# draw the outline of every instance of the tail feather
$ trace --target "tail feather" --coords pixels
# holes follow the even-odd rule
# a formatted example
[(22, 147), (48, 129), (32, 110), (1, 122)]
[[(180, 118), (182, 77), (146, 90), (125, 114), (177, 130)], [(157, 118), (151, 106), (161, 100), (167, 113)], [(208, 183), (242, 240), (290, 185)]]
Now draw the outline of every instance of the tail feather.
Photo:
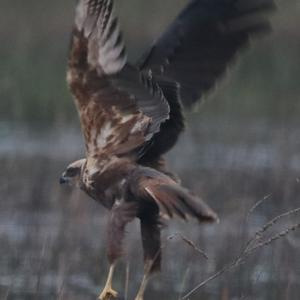
[(217, 215), (204, 201), (197, 197), (193, 195), (186, 189), (182, 187), (175, 183), (169, 184), (157, 184), (149, 183), (145, 189), (148, 194), (156, 203), (159, 206), (161, 214), (168, 218), (172, 218), (176, 216), (184, 220), (186, 220), (190, 217), (197, 219), (200, 222), (216, 222), (218, 219)]
[(131, 174), (128, 184), (132, 195), (140, 201), (141, 205), (140, 209), (144, 208), (142, 203), (147, 204), (143, 201), (154, 202), (158, 207), (161, 216), (168, 218), (178, 217), (181, 219), (186, 220), (189, 218), (193, 218), (201, 222), (214, 222), (218, 221), (217, 214), (202, 200), (183, 187), (177, 182), (168, 176), (152, 168), (144, 167), (137, 167)]

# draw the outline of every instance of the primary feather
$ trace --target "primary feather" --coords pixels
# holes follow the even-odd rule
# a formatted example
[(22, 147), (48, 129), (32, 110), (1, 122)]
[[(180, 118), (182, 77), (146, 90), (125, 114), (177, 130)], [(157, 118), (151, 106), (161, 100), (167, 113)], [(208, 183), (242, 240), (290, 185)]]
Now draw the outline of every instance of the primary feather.
[[(184, 128), (183, 106), (189, 106), (202, 98), (203, 94), (210, 90), (239, 52), (249, 42), (249, 38), (268, 29), (270, 24), (261, 13), (273, 7), (273, 0), (192, 0), (183, 11), (143, 57), (137, 66), (128, 63), (125, 46), (117, 18), (115, 17), (112, 0), (79, 0), (77, 5), (68, 64), (68, 82), (76, 103), (86, 144), (86, 158), (70, 165), (63, 175), (61, 182), (68, 182), (70, 175), (87, 194), (110, 210), (108, 233), (108, 259), (112, 266), (121, 255), (126, 224), (136, 217), (140, 218), (146, 271), (153, 272), (160, 269), (161, 257), (161, 244), (160, 235), (161, 217), (178, 217), (185, 220), (190, 217), (202, 222), (212, 222), (217, 220), (217, 215), (200, 199), (182, 186), (178, 177), (167, 170), (162, 156), (174, 146)], [(105, 299), (109, 296), (104, 293), (100, 298)]]
[(127, 64), (124, 43), (119, 29), (118, 22), (113, 13), (113, 2), (109, 0), (80, 0), (76, 9), (75, 26), (73, 33), (69, 60), (68, 81), (76, 102), (86, 143), (87, 152), (89, 156), (96, 156), (100, 153), (105, 153), (125, 155), (142, 146), (151, 139), (153, 135), (159, 131), (161, 125), (169, 116), (169, 106), (160, 88), (152, 78), (139, 72), (136, 68)]
[(213, 87), (218, 79), (223, 75), (228, 66), (233, 60), (238, 52), (248, 44), (250, 38), (255, 35), (270, 30), (270, 23), (262, 13), (270, 10), (274, 8), (274, 4), (273, 0), (192, 0), (169, 27), (147, 52), (143, 55), (138, 64), (139, 68), (144, 71), (151, 71), (154, 75), (161, 76), (174, 80), (180, 84), (180, 92), (182, 103), (188, 107), (201, 99), (203, 95)]

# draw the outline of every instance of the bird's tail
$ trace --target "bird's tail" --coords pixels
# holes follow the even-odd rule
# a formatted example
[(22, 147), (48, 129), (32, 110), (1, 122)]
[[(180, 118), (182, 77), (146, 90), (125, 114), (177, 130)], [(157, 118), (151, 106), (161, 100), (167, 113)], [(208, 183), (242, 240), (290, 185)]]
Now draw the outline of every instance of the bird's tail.
[(198, 197), (194, 195), (189, 191), (181, 186), (169, 177), (155, 170), (148, 168), (139, 168), (139, 170), (135, 175), (135, 189), (134, 194), (138, 195), (138, 197), (148, 201), (155, 202), (159, 208), (160, 214), (165, 217), (169, 218), (178, 217), (184, 220), (192, 217), (200, 222), (214, 222), (218, 221), (217, 214), (202, 200)]

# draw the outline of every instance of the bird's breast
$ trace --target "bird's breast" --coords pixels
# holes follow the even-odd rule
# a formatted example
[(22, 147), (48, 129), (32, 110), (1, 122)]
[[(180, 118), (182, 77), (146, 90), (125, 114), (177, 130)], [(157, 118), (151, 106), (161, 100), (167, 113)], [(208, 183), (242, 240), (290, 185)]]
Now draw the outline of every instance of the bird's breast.
[(127, 176), (129, 171), (125, 166), (117, 163), (107, 164), (100, 169), (96, 170), (91, 168), (84, 172), (82, 180), (83, 184), (83, 190), (90, 196), (95, 200), (103, 205), (107, 208), (110, 209), (114, 204), (117, 199), (122, 199), (125, 197), (126, 191)]

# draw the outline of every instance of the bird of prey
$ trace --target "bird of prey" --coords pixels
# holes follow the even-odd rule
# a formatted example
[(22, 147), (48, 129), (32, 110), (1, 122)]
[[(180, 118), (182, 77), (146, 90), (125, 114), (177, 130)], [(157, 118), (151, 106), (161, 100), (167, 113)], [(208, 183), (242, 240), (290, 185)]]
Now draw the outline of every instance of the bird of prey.
[(123, 37), (114, 10), (113, 0), (79, 0), (77, 4), (68, 63), (67, 80), (78, 110), (86, 148), (86, 157), (69, 165), (61, 177), (61, 183), (75, 184), (110, 211), (107, 238), (107, 254), (110, 266), (107, 282), (99, 299), (106, 300), (117, 297), (117, 292), (112, 289), (113, 274), (117, 260), (123, 254), (122, 245), (126, 225), (137, 217), (140, 221), (144, 254), (145, 274), (136, 300), (142, 300), (150, 274), (160, 270), (161, 258), (161, 226), (165, 218), (179, 217), (184, 220), (193, 218), (200, 222), (213, 222), (217, 220), (216, 213), (198, 197), (182, 186), (178, 177), (168, 170), (163, 157), (175, 144), (184, 128), (183, 108), (188, 108), (202, 99), (204, 94), (212, 89), (236, 57), (239, 50), (245, 47), (254, 35), (268, 31), (270, 26), (264, 13), (274, 7), (273, 0), (197, 0), (189, 1), (184, 9), (174, 21), (137, 63), (128, 63)]

